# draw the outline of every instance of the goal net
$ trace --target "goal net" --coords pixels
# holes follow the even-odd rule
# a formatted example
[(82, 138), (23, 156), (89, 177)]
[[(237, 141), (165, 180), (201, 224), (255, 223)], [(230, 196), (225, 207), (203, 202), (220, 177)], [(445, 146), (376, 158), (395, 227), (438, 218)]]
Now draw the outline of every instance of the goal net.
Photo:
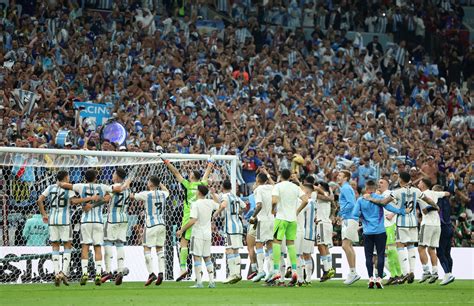
[[(53, 271), (51, 261), (51, 248), (49, 244), (48, 225), (42, 222), (37, 203), (38, 197), (50, 185), (56, 183), (56, 175), (59, 170), (68, 170), (71, 183), (83, 183), (86, 170), (94, 167), (99, 173), (97, 183), (111, 185), (113, 172), (119, 167), (125, 169), (132, 182), (130, 191), (135, 193), (147, 190), (147, 179), (154, 174), (171, 191), (166, 204), (166, 239), (164, 248), (166, 264), (165, 279), (175, 279), (179, 272), (178, 243), (175, 233), (181, 226), (185, 191), (162, 161), (168, 158), (185, 179), (193, 171), (199, 171), (204, 174), (210, 155), (184, 154), (167, 154), (132, 152), (115, 152), (56, 150), (0, 147), (0, 283), (11, 282), (37, 282), (52, 281)], [(128, 222), (125, 267), (132, 276), (137, 273), (146, 273), (135, 277), (144, 280), (147, 276), (146, 272), (137, 271), (136, 266), (144, 266), (144, 258), (142, 246), (145, 223), (145, 208), (143, 203), (131, 200), (128, 210)], [(236, 175), (237, 159), (235, 155), (212, 156), (215, 164), (208, 180), (209, 186), (221, 191), (223, 181), (228, 178), (232, 181), (234, 192), (236, 188)], [(69, 278), (74, 281), (79, 279), (81, 274), (80, 259), (80, 218), (83, 210), (80, 206), (72, 206), (71, 221), (73, 232), (73, 248)], [(213, 227), (213, 238), (212, 245), (218, 246), (224, 245), (222, 224), (216, 223)], [(89, 255), (90, 267), (89, 271), (93, 271), (92, 253)], [(107, 213), (107, 205), (103, 205), (104, 218)], [(115, 258), (111, 266), (116, 269)], [(46, 201), (46, 211), (50, 207)], [(188, 257), (189, 270), (191, 261)]]

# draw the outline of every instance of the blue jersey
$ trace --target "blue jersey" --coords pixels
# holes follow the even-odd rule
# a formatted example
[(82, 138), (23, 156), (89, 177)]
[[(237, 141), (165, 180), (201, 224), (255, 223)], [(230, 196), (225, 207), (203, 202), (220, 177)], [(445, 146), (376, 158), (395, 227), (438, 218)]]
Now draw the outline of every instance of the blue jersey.
[[(112, 191), (111, 186), (100, 184), (91, 183), (89, 184), (73, 184), (73, 190), (82, 198), (84, 198), (96, 195), (103, 197), (108, 193)], [(93, 208), (87, 212), (83, 212), (81, 218), (81, 223), (104, 223), (102, 211), (102, 206), (98, 206)], [(88, 203), (84, 203), (84, 205)]]
[(246, 208), (246, 204), (235, 195), (231, 193), (227, 193), (222, 195), (222, 200), (227, 202), (226, 208), (224, 209), (225, 217), (225, 228), (227, 234), (243, 234), (243, 225), (240, 216), (240, 209)]
[(75, 196), (74, 191), (63, 189), (56, 184), (52, 184), (41, 194), (46, 198), (49, 203), (50, 207), (49, 214), (49, 225), (70, 225), (71, 213), (70, 215), (71, 208), (70, 199)]
[[(107, 223), (124, 223), (128, 222), (128, 207), (130, 203), (130, 192), (127, 188), (121, 192), (110, 192), (112, 196), (109, 202), (108, 208), (108, 212)], [(116, 184), (113, 186), (121, 186), (121, 184)]]
[(307, 205), (302, 213), (304, 213), (304, 239), (308, 240), (315, 241), (316, 237), (316, 225), (315, 221), (316, 213), (316, 200), (314, 199), (310, 199), (307, 204)]
[[(397, 209), (390, 205), (383, 206), (375, 204), (367, 200), (362, 197), (360, 197), (357, 201), (352, 213), (354, 217), (358, 219), (360, 217), (362, 220), (363, 232), (365, 235), (369, 235), (380, 234), (385, 232), (384, 217), (384, 208), (387, 210), (397, 214), (405, 214), (405, 209)], [(375, 199), (383, 199), (383, 196), (374, 193), (370, 196)]]
[(423, 194), (418, 188), (412, 187), (402, 187), (395, 190), (391, 191), (390, 195), (393, 200), (395, 200), (395, 207), (402, 209), (408, 208), (411, 212), (403, 216), (399, 215), (397, 217), (397, 227), (413, 228), (418, 226), (418, 220), (416, 214), (416, 209), (419, 204), (418, 201), (425, 196)]
[(136, 200), (143, 201), (145, 207), (146, 227), (150, 228), (157, 225), (165, 225), (165, 211), (166, 200), (169, 196), (169, 192), (165, 191), (157, 190), (151, 191), (146, 191), (135, 194), (134, 197)]
[(356, 219), (352, 214), (353, 209), (356, 201), (355, 194), (354, 190), (348, 182), (346, 182), (341, 186), (340, 190), (339, 201), (340, 208), (339, 212), (339, 216), (343, 219), (347, 220), (348, 219)]

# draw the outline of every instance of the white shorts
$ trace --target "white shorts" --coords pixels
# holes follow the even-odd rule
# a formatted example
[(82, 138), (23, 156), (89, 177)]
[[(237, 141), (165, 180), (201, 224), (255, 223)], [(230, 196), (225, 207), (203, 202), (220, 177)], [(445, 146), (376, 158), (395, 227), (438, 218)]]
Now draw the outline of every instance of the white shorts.
[(272, 221), (258, 221), (256, 231), (256, 242), (263, 243), (274, 240), (273, 239), (273, 232), (274, 222)]
[(332, 239), (333, 229), (333, 225), (330, 223), (321, 222), (317, 224), (316, 229), (316, 241), (318, 245), (324, 245), (331, 246), (333, 242)]
[(256, 230), (254, 226), (254, 224), (248, 224), (247, 233), (248, 237), (249, 235), (255, 238), (256, 236)]
[(114, 242), (120, 242), (124, 243), (127, 241), (126, 236), (128, 227), (128, 223), (112, 223), (106, 222), (104, 229), (104, 239), (105, 241)]
[(104, 225), (100, 223), (85, 223), (81, 225), (80, 233), (81, 237), (81, 244), (94, 245), (102, 245), (104, 240)]
[(396, 242), (405, 243), (414, 243), (418, 242), (418, 232), (416, 227), (411, 228), (401, 227), (397, 227), (397, 231)]
[(441, 232), (441, 226), (429, 225), (422, 225), (420, 229), (419, 238), (419, 245), (421, 246), (425, 246), (434, 248), (438, 248), (439, 247), (439, 243)]
[(304, 235), (304, 231), (297, 231), (296, 238), (295, 242), (294, 242), (297, 256), (298, 255), (302, 255), (303, 253), (303, 249)]
[(302, 254), (312, 254), (314, 253), (315, 245), (315, 241), (304, 239), (303, 241)]
[(51, 242), (67, 242), (72, 241), (72, 227), (69, 225), (50, 225), (49, 228), (49, 238)]
[(158, 246), (159, 247), (163, 247), (165, 242), (166, 234), (166, 229), (164, 225), (158, 225), (149, 228), (145, 227), (143, 245), (150, 248)]
[(189, 250), (191, 255), (195, 256), (204, 257), (209, 257), (210, 255), (211, 244), (211, 240), (205, 240), (197, 238), (191, 236), (190, 245)]
[(236, 249), (243, 248), (243, 246), (242, 235), (236, 234), (227, 234), (226, 236), (225, 243), (226, 249)]
[(359, 241), (358, 228), (359, 224), (357, 220), (351, 219), (345, 219), (347, 220), (342, 220), (342, 227), (341, 232), (342, 240), (347, 239), (352, 241), (353, 242), (357, 242)]

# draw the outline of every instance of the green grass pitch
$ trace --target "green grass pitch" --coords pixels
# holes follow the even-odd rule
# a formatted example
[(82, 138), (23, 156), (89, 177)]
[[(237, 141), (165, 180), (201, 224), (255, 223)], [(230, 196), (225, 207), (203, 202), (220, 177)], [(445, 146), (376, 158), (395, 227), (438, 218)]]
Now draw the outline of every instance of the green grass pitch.
[(100, 287), (96, 287), (93, 283), (89, 283), (83, 288), (77, 283), (73, 283), (68, 287), (63, 286), (57, 288), (50, 284), (0, 285), (0, 305), (28, 305), (32, 306), (49, 305), (128, 305), (181, 305), (214, 304), (227, 305), (246, 304), (263, 305), (275, 304), (298, 305), (379, 305), (463, 305), (474, 304), (474, 281), (457, 281), (445, 287), (439, 285), (415, 284), (387, 287), (383, 290), (369, 290), (366, 286), (366, 281), (360, 281), (349, 287), (343, 285), (341, 281), (331, 281), (321, 284), (316, 282), (310, 287), (293, 288), (265, 287), (260, 283), (258, 284), (244, 281), (234, 285), (225, 285), (218, 283), (216, 289), (190, 289), (192, 282), (165, 282), (159, 287), (152, 285), (146, 288), (140, 283), (124, 283), (120, 288), (111, 283), (104, 284)]

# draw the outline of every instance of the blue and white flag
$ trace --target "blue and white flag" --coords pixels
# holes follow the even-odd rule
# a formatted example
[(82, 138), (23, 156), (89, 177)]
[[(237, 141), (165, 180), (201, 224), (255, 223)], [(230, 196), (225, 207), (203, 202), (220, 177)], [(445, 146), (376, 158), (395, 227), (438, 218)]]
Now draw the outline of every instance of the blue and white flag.
[(33, 92), (25, 90), (17, 89), (13, 92), (17, 95), (17, 101), (16, 99), (17, 104), (21, 110), (26, 110), (25, 114), (29, 116), (34, 106), (36, 99), (36, 94)]

